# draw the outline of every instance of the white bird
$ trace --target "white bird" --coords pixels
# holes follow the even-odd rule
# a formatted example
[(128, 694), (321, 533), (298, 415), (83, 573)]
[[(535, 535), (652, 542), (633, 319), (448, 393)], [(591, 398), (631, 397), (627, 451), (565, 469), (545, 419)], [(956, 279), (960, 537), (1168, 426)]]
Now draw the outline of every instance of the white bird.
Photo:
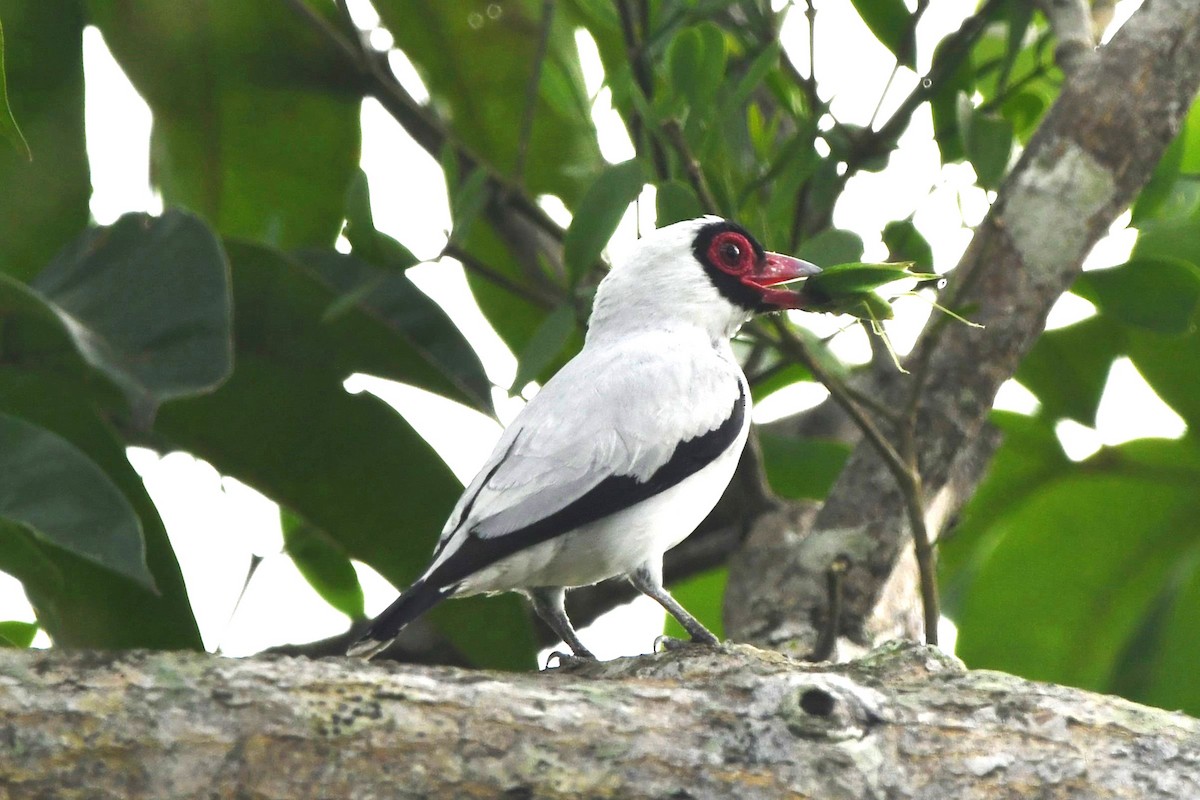
[(696, 642), (715, 644), (719, 641), (662, 586), (662, 555), (689, 535), (710, 512), (729, 484), (746, 442), (751, 418), (751, 393), (729, 340), (753, 313), (803, 307), (801, 296), (778, 285), (820, 272), (809, 262), (765, 251), (745, 229), (718, 217), (710, 216), (669, 225), (642, 238), (599, 284), (583, 349), (547, 382), (504, 432), (487, 462), (467, 487), (446, 522), (429, 568), (378, 617), (348, 654), (370, 657), (388, 646), (404, 626), (445, 598), (515, 590), (526, 594), (538, 614), (579, 658), (594, 658), (573, 629), (564, 609), (565, 590), (623, 575), (672, 614)]

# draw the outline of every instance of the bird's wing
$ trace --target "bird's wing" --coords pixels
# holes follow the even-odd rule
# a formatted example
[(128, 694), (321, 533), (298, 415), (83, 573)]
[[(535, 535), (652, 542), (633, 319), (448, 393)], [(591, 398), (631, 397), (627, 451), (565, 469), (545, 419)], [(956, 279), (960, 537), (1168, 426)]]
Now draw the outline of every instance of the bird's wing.
[(679, 482), (723, 453), (741, 434), (748, 403), (739, 369), (708, 348), (691, 350), (669, 341), (648, 340), (596, 351), (585, 350), (549, 381), (507, 429), (486, 464), (465, 491), (444, 528), (429, 575), (440, 570), (442, 582), (456, 580), (511, 553), (613, 513)]

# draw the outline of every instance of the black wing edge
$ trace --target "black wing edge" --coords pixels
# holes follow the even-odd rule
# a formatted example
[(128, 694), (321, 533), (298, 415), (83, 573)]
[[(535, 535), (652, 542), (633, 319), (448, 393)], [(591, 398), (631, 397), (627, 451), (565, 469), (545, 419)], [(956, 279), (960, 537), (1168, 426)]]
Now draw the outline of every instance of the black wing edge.
[(431, 586), (452, 586), (455, 590), (465, 578), (519, 551), (539, 544), (630, 507), (678, 484), (714, 461), (736, 441), (744, 423), (746, 403), (745, 390), (739, 380), (738, 395), (727, 418), (717, 428), (678, 444), (669, 460), (643, 483), (631, 476), (609, 476), (579, 498), (556, 512), (527, 526), (502, 535), (486, 538), (471, 536), (425, 580)]

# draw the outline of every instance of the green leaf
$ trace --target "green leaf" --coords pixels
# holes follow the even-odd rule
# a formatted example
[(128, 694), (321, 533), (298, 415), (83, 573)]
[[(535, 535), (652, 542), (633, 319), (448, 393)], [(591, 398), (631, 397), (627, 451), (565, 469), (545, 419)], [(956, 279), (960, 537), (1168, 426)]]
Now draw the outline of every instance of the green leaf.
[[(1171, 558), (1179, 552), (1179, 521), (1170, 518), (1185, 513), (1180, 488), (1098, 478), (1070, 478), (1034, 500), (1011, 520), (1004, 521), (1004, 540), (981, 570), (960, 620), (959, 652), (971, 666), (1002, 669), (1029, 677), (1101, 690), (1124, 639), (1132, 634)], [(1094, 603), (1097, 596), (1108, 597), (1100, 608)], [(1071, 570), (1060, 568), (1069, 561)]]
[[(285, 247), (332, 246), (341, 228), (343, 197), (358, 168), (360, 89), (348, 71), (344, 56), (287, 4), (264, 0), (208, 4), (202, 14), (181, 13), (175, 0), (90, 0), (91, 21), (100, 29), (112, 53), (155, 115), (151, 146), (152, 174), (167, 206), (183, 206), (204, 218), (220, 233)], [(337, 19), (332, 3), (313, 3), (313, 12)]]
[(677, 94), (687, 99), (692, 110), (701, 110), (712, 101), (725, 75), (726, 55), (724, 35), (716, 25), (710, 22), (704, 22), (699, 25), (682, 29), (677, 33), (668, 46), (666, 54), (667, 72), (671, 85)]
[(2, 621), (0, 625), (0, 647), (29, 648), (40, 627), (35, 623), (31, 623), (19, 621)]
[(111, 227), (90, 230), (77, 239), (37, 276), (32, 285), (52, 303), (85, 360), (124, 390), (137, 421), (146, 428), (159, 405), (168, 399), (209, 391), (226, 379), (232, 368), (232, 352), (228, 266), (221, 246), (203, 223), (184, 212), (170, 211), (156, 219), (143, 214), (127, 214)]
[(609, 167), (593, 182), (573, 211), (573, 218), (564, 238), (563, 256), (565, 265), (573, 283), (581, 278), (589, 268), (599, 260), (602, 250), (611, 238), (627, 208), (640, 194), (644, 181), (644, 170), (636, 159)]
[(759, 440), (765, 469), (772, 489), (781, 496), (790, 499), (821, 499), (826, 496), (845, 464), (851, 449), (846, 443), (834, 440), (810, 438), (798, 439), (760, 430)]
[(1022, 504), (1032, 494), (1072, 467), (1063, 450), (1050, 420), (1001, 411), (991, 411), (990, 423), (1003, 431), (1004, 438), (975, 493), (964, 507), (952, 529), (939, 542), (939, 570), (946, 613), (957, 620), (961, 604), (979, 566), (994, 547), (998, 538), (995, 522)]
[(297, 252), (296, 257), (339, 296), (322, 313), (322, 323), (333, 323), (347, 314), (368, 317), (381, 323), (397, 337), (392, 346), (396, 355), (409, 350), (425, 363), (394, 374), (405, 382), (467, 404), (486, 414), (492, 414), (491, 383), (478, 356), (460, 331), (441, 308), (423, 292), (403, 273), (375, 268), (355, 257), (324, 250)]
[[(373, 396), (348, 394), (341, 384), (355, 371), (412, 383), (447, 381), (373, 316), (357, 310), (328, 321), (321, 318), (336, 297), (298, 262), (262, 247), (232, 242), (227, 244), (234, 286), (237, 366), (231, 379), (209, 395), (169, 402), (161, 410), (155, 430), (167, 444), (198, 454), (224, 473), (251, 485), (325, 533), (352, 558), (368, 563), (396, 585), (404, 586), (424, 570), (443, 524), (462, 488), (436, 453), (402, 417)], [(472, 639), (451, 623), (437, 624), (477, 664), (532, 666), (535, 652), (530, 625), (519, 597), (507, 596), (485, 600), (491, 619), (520, 620), (493, 635)]]
[(1130, 328), (1127, 340), (1127, 352), (1135, 366), (1162, 400), (1181, 416), (1193, 431), (1200, 427), (1200, 392), (1197, 388), (1196, 376), (1200, 374), (1200, 335), (1194, 331), (1186, 336), (1167, 336)]
[[(140, 476), (130, 467), (125, 444), (107, 420), (112, 415), (97, 406), (97, 398), (105, 395), (87, 379), (87, 369), (63, 333), (58, 345), (68, 359), (51, 352), (46, 359), (26, 346), (51, 340), (31, 335), (38, 326), (48, 333), (58, 331), (43, 318), (12, 307), (13, 296), (0, 285), (4, 322), (5, 358), (0, 359), (0, 410), (59, 435), (87, 457), (119, 489), (140, 519), (146, 558), (156, 591), (69, 551), (44, 543), (22, 526), (0, 523), (0, 567), (21, 581), (41, 624), (56, 644), (70, 647), (111, 648), (200, 649), (203, 645), (189, 604), (187, 591), (163, 524)], [(115, 406), (122, 402), (111, 386), (108, 391)], [(58, 322), (51, 312), (46, 312), (51, 322)]]
[(6, 38), (4, 55), (9, 105), (20, 121), (23, 133), (37, 157), (31, 161), (24, 153), (4, 145), (0, 149), (0, 270), (25, 282), (88, 224), (91, 183), (84, 131), (84, 86), (81, 39), (85, 23), (81, 1), (31, 2), (27, 0), (0, 0), (0, 17), (4, 22)]
[(1143, 259), (1133, 260), (1116, 268), (1086, 272), (1079, 276), (1072, 291), (1093, 302), (1107, 315), (1125, 325), (1167, 335), (1184, 335), (1192, 330), (1197, 307), (1200, 302), (1200, 270), (1191, 263), (1177, 259)]
[(703, 210), (694, 190), (686, 183), (677, 179), (673, 179), (658, 184), (656, 196), (657, 227), (662, 227), (677, 222), (696, 218), (703, 214)]
[(569, 304), (563, 304), (545, 318), (518, 358), (518, 368), (509, 393), (517, 394), (530, 382), (537, 379), (553, 362), (562, 353), (577, 325), (574, 308)]
[(1013, 124), (1002, 116), (975, 110), (970, 113), (967, 127), (965, 144), (967, 155), (976, 173), (979, 186), (986, 189), (996, 189), (1006, 173), (1014, 135)]
[[(991, 522), (995, 534), (956, 619), (959, 629), (957, 651), (970, 666), (1000, 669), (1036, 679), (1107, 691), (1109, 676), (1181, 557), (1198, 546), (1194, 520), (1200, 511), (1194, 489), (1198, 474), (1192, 471), (1152, 475), (1132, 472), (1103, 450), (1097, 456), (1038, 488), (1007, 514)], [(1195, 447), (1192, 443), (1161, 440), (1155, 444), (1164, 451)], [(1162, 460), (1178, 460), (1178, 454), (1163, 453)]]
[(10, 522), (26, 526), (42, 540), (76, 554), (148, 588), (154, 589), (154, 579), (147, 566), (140, 520), (120, 490), (114, 486), (102, 470), (69, 442), (48, 430), (7, 414), (0, 415), (0, 516)]
[(777, 39), (771, 41), (749, 64), (730, 95), (728, 101), (729, 105), (736, 107), (745, 103), (753, 92), (758, 88), (768, 74), (777, 67), (782, 49), (781, 43)]
[(806, 294), (811, 294), (815, 297), (827, 297), (834, 298), (844, 295), (868, 292), (905, 278), (922, 277), (910, 272), (914, 262), (890, 263), (874, 263), (853, 262), (838, 264), (823, 268), (821, 272), (804, 280), (804, 290)]
[(1015, 378), (1038, 398), (1043, 413), (1051, 419), (1070, 418), (1088, 426), (1094, 426), (1100, 399), (1114, 359), (1124, 352), (1125, 336), (1107, 317), (1095, 316), (1065, 327), (1045, 332), (1026, 356), (1015, 374)]
[(889, 250), (889, 260), (896, 262), (906, 261), (914, 263), (918, 271), (927, 273), (933, 271), (933, 259), (932, 248), (926, 239), (915, 226), (911, 219), (887, 222), (882, 232), (882, 240)]
[[(535, 69), (543, 20), (541, 3), (493, 4), (499, 13), (489, 13), (484, 5), (468, 7), (439, 0), (377, 0), (375, 6), (397, 45), (413, 63), (431, 94), (432, 104), (450, 124), (458, 140), (503, 176), (513, 176), (521, 144), (526, 92)], [(528, 148), (529, 157), (524, 170), (524, 184), (531, 195), (556, 194), (572, 209), (588, 181), (603, 165), (575, 43), (576, 19), (560, 7), (553, 15), (546, 51), (547, 65), (538, 87)], [(563, 98), (574, 97), (574, 108), (568, 113)]]
[(1194, 546), (1189, 555), (1180, 559), (1177, 567), (1163, 587), (1160, 596), (1140, 626), (1148, 635), (1149, 643), (1131, 640), (1126, 649), (1128, 657), (1122, 666), (1142, 669), (1141, 681), (1133, 686), (1121, 683), (1122, 679), (1128, 680), (1128, 674), (1115, 674), (1111, 680), (1113, 689), (1132, 699), (1169, 709), (1179, 709), (1192, 716), (1200, 715), (1200, 687), (1195, 679), (1195, 666), (1200, 655), (1200, 636), (1197, 632), (1195, 622), (1200, 614), (1200, 571), (1197, 550)]
[(32, 159), (32, 154), (27, 143), (16, 122), (9, 105), (4, 66), (4, 35), (2, 21), (0, 21), (0, 135), (7, 139), (16, 149), (28, 159)]
[(880, 42), (891, 51), (899, 63), (910, 68), (915, 67), (915, 52), (914, 21), (903, 0), (852, 0), (852, 4), (863, 21)]
[(285, 552), (293, 561), (300, 572), (318, 594), (336, 609), (354, 620), (365, 618), (363, 591), (353, 566), (344, 549), (323, 532), (291, 512), (281, 509), (281, 519)]
[[(723, 600), (728, 578), (728, 568), (721, 567), (697, 574), (672, 584), (670, 590), (675, 599), (719, 639), (723, 639), (725, 635), (723, 625)], [(672, 615), (667, 614), (664, 632), (667, 636), (687, 640), (690, 636)]]

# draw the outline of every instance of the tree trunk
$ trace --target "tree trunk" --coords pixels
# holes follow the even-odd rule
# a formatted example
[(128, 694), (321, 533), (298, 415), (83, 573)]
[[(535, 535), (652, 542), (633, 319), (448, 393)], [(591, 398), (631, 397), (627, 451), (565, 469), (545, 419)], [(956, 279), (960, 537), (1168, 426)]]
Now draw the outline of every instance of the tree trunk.
[[(1143, 5), (1104, 48), (1077, 59), (1061, 94), (1011, 172), (951, 278), (949, 306), (970, 311), (983, 330), (947, 323), (936, 314), (908, 361), (912, 375), (894, 373), (867, 392), (893, 409), (915, 408), (914, 447), (924, 492), (926, 527), (934, 536), (974, 491), (997, 439), (984, 426), (997, 390), (1011, 376), (1044, 327), (1051, 306), (1077, 276), (1088, 253), (1149, 178), (1162, 153), (1178, 131), (1200, 87), (1200, 4), (1192, 0), (1154, 0)], [(908, 513), (896, 480), (869, 442), (861, 441), (819, 513), (792, 519), (770, 515), (759, 518), (745, 546), (733, 557), (726, 601), (726, 630), (736, 639), (800, 655), (812, 650), (830, 616), (825, 576), (835, 558), (847, 559), (840, 630), (846, 643), (863, 647), (897, 635), (922, 636)]]
[(235, 660), (190, 653), (115, 653), (3, 650), (0, 661), (0, 798), (122, 798), (452, 798), (479, 797), (542, 798), (929, 798), (1200, 798), (1200, 721), (1090, 693), (983, 671), (971, 672), (935, 649), (895, 642), (850, 665), (808, 665), (748, 646), (700, 647), (534, 674), (483, 673), (452, 668), (277, 657)]

